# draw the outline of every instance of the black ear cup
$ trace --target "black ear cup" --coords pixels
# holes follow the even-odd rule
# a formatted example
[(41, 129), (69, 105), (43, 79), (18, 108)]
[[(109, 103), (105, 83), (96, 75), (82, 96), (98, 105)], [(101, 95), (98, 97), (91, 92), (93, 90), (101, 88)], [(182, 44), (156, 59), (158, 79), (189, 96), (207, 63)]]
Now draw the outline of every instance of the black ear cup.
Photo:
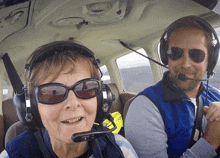
[(207, 74), (208, 77), (213, 75), (213, 70), (215, 67), (217, 63), (219, 55), (219, 43), (217, 43), (216, 46), (212, 46), (209, 51), (210, 52), (208, 57), (208, 61)]
[(164, 65), (168, 65), (168, 54), (167, 56), (168, 45), (165, 39), (163, 38), (161, 38), (160, 41), (160, 54), (161, 60)]
[(20, 121), (27, 130), (31, 130), (36, 131), (38, 129), (43, 127), (43, 126), (40, 115), (39, 113), (37, 104), (36, 99), (31, 98), (30, 101), (31, 105), (31, 109), (30, 113), (28, 113), (31, 117), (31, 120), (28, 120), (27, 116), (27, 110), (25, 98), (25, 94), (23, 93), (17, 94), (15, 94), (13, 102), (14, 102), (14, 107), (16, 111), (18, 117)]
[[(220, 48), (218, 37), (215, 31), (210, 24), (201, 18), (194, 16), (188, 16), (188, 18), (190, 18), (194, 20), (198, 23), (206, 30), (211, 31), (214, 36), (215, 40), (216, 40), (217, 44), (216, 44), (210, 48), (208, 54), (209, 52), (207, 74), (208, 76), (213, 75), (213, 70), (216, 65), (217, 61), (218, 61), (219, 51), (219, 46)], [(168, 65), (168, 57), (167, 53), (168, 47), (168, 43), (165, 37), (167, 33), (171, 29), (173, 29), (172, 23), (171, 25), (167, 27), (167, 28), (161, 37), (160, 42), (160, 53), (161, 61), (164, 63), (162, 64)], [(175, 20), (174, 24), (176, 22)]]
[(112, 103), (115, 99), (115, 95), (113, 94), (111, 89), (108, 85), (104, 84), (102, 86), (102, 90), (100, 94), (100, 95), (97, 96), (97, 104), (98, 102), (97, 111), (96, 118), (95, 122), (100, 124), (107, 118), (110, 113), (111, 107), (112, 107)]
[(26, 113), (26, 109), (25, 98), (25, 94), (23, 93), (19, 93), (15, 94), (13, 101), (14, 103), (14, 107), (16, 111), (18, 117), (20, 121), (24, 126), (26, 128), (27, 128), (31, 125), (25, 120)]

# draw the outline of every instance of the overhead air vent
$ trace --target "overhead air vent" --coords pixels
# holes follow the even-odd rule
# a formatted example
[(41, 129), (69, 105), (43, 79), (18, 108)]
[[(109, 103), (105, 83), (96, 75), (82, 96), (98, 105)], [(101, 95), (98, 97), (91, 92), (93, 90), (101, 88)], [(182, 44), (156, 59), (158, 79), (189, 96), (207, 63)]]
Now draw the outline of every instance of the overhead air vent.
[(7, 30), (8, 31), (10, 27), (11, 30), (13, 26), (15, 30), (17, 30), (25, 26), (27, 22), (26, 23), (27, 17), (27, 8), (20, 8), (22, 9), (17, 9), (8, 13), (5, 17), (0, 18), (0, 28), (3, 28)]
[(99, 2), (101, 3), (96, 3), (85, 6), (87, 7), (87, 12), (88, 10), (87, 14), (94, 15), (98, 15), (103, 14), (107, 12), (111, 9), (111, 4), (110, 4), (106, 2)]
[(21, 11), (18, 10), (16, 11), (15, 11), (10, 14), (6, 17), (5, 16), (5, 20), (4, 18), (5, 22), (9, 22), (9, 23), (13, 24), (17, 21), (18, 22), (20, 18), (21, 18), (24, 13), (24, 11), (20, 10)]
[(15, 6), (18, 8), (12, 7), (6, 8), (2, 8), (0, 12), (0, 31), (1, 29), (0, 41), (7, 37), (13, 33), (22, 29), (26, 27), (28, 22), (27, 23), (28, 17), (28, 9), (29, 3), (23, 3), (25, 4)]
[(93, 23), (107, 23), (116, 21), (120, 20), (124, 17), (127, 5), (127, 0), (122, 1), (116, 0), (118, 1), (112, 1), (95, 3), (89, 4), (82, 6), (82, 12), (83, 16), (88, 22)]

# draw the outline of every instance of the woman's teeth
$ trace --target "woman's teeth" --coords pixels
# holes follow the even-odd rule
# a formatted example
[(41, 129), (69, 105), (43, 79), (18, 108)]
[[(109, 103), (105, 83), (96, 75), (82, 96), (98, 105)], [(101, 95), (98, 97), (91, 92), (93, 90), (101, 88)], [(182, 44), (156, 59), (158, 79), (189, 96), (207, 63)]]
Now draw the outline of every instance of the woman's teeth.
[(74, 123), (79, 121), (83, 119), (81, 118), (73, 118), (75, 119), (71, 119), (63, 121), (61, 122), (65, 123)]

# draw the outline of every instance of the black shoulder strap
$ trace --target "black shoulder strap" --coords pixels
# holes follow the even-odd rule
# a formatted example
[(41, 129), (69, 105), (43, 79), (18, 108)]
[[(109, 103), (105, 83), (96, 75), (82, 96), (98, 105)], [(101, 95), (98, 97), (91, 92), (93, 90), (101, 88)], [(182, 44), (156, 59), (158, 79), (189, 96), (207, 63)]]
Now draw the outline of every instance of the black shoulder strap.
[(203, 101), (201, 95), (196, 99), (197, 109), (196, 118), (195, 120), (194, 127), (193, 129), (191, 138), (189, 143), (188, 148), (191, 148), (198, 140), (201, 136), (202, 128), (202, 119), (204, 114), (203, 107)]
[(41, 151), (44, 156), (44, 158), (52, 158), (52, 156), (49, 151), (44, 141), (40, 130), (38, 130), (38, 131), (34, 133), (34, 135), (37, 141), (39, 147)]
[(16, 94), (17, 93), (23, 91), (23, 88), (24, 86), (14, 66), (10, 58), (7, 53), (3, 55), (2, 58), (3, 61), (8, 75), (13, 88)]

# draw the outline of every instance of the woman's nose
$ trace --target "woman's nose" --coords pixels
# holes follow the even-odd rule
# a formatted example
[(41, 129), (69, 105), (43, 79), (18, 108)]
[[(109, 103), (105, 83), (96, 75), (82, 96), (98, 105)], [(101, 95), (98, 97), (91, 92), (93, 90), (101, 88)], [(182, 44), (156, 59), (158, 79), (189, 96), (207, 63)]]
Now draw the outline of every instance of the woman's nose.
[(64, 106), (65, 109), (74, 109), (80, 106), (81, 105), (80, 98), (78, 98), (72, 90), (70, 90), (68, 95), (66, 99), (66, 102)]

